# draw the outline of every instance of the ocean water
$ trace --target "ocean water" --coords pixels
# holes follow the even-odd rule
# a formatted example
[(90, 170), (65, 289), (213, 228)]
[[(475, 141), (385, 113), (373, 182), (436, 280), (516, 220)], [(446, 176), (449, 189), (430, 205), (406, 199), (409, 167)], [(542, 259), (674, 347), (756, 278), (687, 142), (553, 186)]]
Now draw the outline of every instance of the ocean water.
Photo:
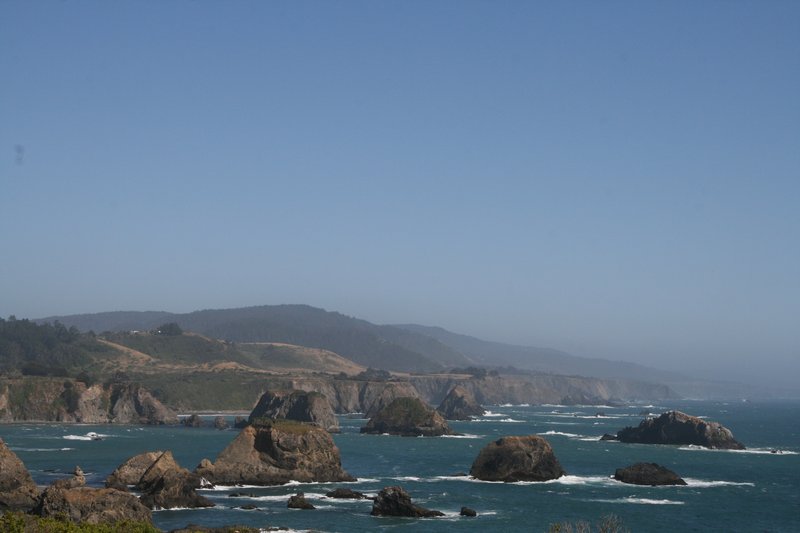
[[(359, 479), (354, 483), (318, 484), (293, 484), (277, 487), (228, 487), (202, 491), (217, 507), (199, 510), (162, 510), (154, 512), (155, 525), (165, 530), (196, 524), (211, 526), (235, 524), (337, 532), (387, 530), (440, 531), (546, 531), (550, 523), (583, 520), (594, 522), (606, 514), (616, 514), (632, 532), (667, 531), (785, 532), (800, 531), (800, 402), (735, 402), (681, 401), (662, 405), (592, 406), (489, 406), (490, 412), (478, 420), (450, 424), (462, 437), (410, 438), (359, 434), (359, 429), (366, 421), (353, 415), (341, 417), (342, 432), (334, 436), (346, 470)], [(107, 426), (41, 424), (0, 425), (0, 435), (22, 459), (39, 485), (67, 475), (79, 464), (87, 474), (88, 484), (98, 486), (119, 463), (139, 452), (170, 449), (181, 465), (191, 469), (203, 458), (213, 459), (235, 436), (237, 430), (220, 431), (209, 428)], [(568, 475), (550, 483), (482, 483), (465, 476), (482, 446), (500, 436), (538, 434), (547, 438)], [(602, 434), (640, 423), (642, 409), (657, 413), (674, 408), (724, 424), (749, 448), (745, 451), (716, 451), (693, 447), (638, 445), (597, 440)], [(371, 502), (328, 499), (323, 495), (334, 487), (345, 486), (373, 495), (389, 484), (404, 486), (417, 504), (445, 512), (445, 518), (423, 519), (371, 517)], [(615, 469), (641, 461), (655, 462), (674, 470), (688, 482), (687, 487), (645, 487), (622, 484), (610, 478)], [(300, 491), (318, 508), (312, 511), (288, 510), (286, 504), (290, 495)], [(473, 507), (479, 515), (474, 519), (458, 516), (461, 506)], [(257, 505), (257, 510), (240, 510), (243, 505)], [(103, 440), (91, 440), (91, 431), (102, 436)], [(236, 491), (248, 496), (230, 497)]]

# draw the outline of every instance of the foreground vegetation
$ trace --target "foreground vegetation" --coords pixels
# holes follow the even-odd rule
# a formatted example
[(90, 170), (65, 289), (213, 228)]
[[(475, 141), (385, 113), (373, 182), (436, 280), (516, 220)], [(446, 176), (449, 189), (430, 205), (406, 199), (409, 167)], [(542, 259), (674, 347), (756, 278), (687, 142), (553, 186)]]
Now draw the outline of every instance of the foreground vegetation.
[(38, 517), (17, 512), (7, 512), (0, 517), (0, 531), (7, 533), (161, 533), (159, 529), (146, 522), (122, 521), (109, 524), (92, 524), (71, 522), (50, 517), (46, 518)]
[(588, 521), (582, 520), (575, 522), (562, 522), (550, 525), (546, 533), (630, 533), (630, 530), (625, 527), (623, 521), (616, 515), (611, 514), (603, 516), (594, 524), (594, 529)]

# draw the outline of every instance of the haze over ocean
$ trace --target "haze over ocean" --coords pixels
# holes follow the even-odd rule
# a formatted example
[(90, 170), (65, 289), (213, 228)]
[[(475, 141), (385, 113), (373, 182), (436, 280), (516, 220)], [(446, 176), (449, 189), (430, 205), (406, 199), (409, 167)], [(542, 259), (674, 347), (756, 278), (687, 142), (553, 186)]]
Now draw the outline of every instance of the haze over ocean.
[(29, 2), (10, 0), (0, 4), (0, 316), (30, 317), (117, 310), (186, 310), (302, 302), (381, 323), (422, 323), (497, 341), (555, 347), (578, 355), (626, 360), (708, 377), (795, 386), (800, 370), (800, 175), (800, 4), (794, 2), (612, 3), (356, 2), (231, 3)]

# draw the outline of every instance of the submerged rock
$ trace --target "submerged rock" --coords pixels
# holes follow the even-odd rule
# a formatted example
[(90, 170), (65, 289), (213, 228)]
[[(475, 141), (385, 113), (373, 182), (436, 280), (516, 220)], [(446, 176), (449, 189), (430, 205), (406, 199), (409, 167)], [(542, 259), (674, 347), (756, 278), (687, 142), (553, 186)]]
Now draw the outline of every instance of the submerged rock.
[(315, 426), (284, 420), (277, 420), (264, 425), (248, 426), (220, 453), (213, 464), (205, 458), (197, 468), (195, 472), (215, 484), (228, 485), (244, 484), (261, 485), (279, 485), (290, 481), (311, 482), (329, 482), (352, 481), (356, 480), (342, 469), (339, 451), (328, 432)]
[(339, 424), (330, 403), (324, 395), (316, 392), (309, 392), (298, 390), (289, 391), (268, 391), (263, 394), (249, 416), (249, 423), (265, 418), (275, 420), (283, 419), (310, 423), (331, 432), (339, 432)]
[(381, 490), (374, 501), (371, 514), (375, 516), (428, 517), (434, 517), (445, 516), (441, 511), (431, 510), (413, 504), (409, 495), (405, 490), (398, 486), (390, 486)]
[(73, 477), (55, 480), (52, 484), (52, 486), (62, 489), (68, 489), (85, 486), (86, 482), (85, 476), (80, 466), (76, 466), (73, 472)]
[(443, 416), (446, 420), (468, 420), (474, 417), (479, 417), (485, 415), (485, 410), (480, 406), (471, 392), (456, 384), (449, 392), (437, 409)]
[(325, 496), (329, 498), (344, 499), (372, 499), (362, 493), (348, 488), (337, 488), (326, 493)]
[(521, 481), (544, 481), (558, 478), (566, 474), (556, 458), (548, 441), (537, 435), (528, 436), (513, 436), (503, 437), (489, 444), (482, 449), (471, 467), (470, 475), (480, 480), (512, 482)]
[(627, 427), (617, 432), (617, 440), (628, 443), (694, 445), (720, 449), (745, 449), (744, 445), (734, 439), (732, 432), (717, 422), (708, 421), (677, 411), (668, 411), (656, 418), (649, 418), (642, 421), (638, 427)]
[(0, 437), (0, 511), (9, 509), (14, 510), (30, 510), (36, 505), (40, 492), (26, 467), (16, 454), (8, 448), (4, 441)]
[(361, 428), (361, 433), (381, 434), (385, 433), (403, 436), (437, 436), (454, 434), (441, 414), (429, 407), (421, 399), (405, 397), (396, 399), (382, 409)]
[(313, 505), (306, 500), (303, 492), (299, 492), (289, 498), (287, 505), (288, 508), (293, 509), (312, 510), (316, 509)]
[(614, 479), (624, 483), (655, 486), (660, 485), (686, 485), (687, 483), (679, 476), (674, 472), (666, 468), (655, 463), (637, 463), (625, 468), (615, 470)]

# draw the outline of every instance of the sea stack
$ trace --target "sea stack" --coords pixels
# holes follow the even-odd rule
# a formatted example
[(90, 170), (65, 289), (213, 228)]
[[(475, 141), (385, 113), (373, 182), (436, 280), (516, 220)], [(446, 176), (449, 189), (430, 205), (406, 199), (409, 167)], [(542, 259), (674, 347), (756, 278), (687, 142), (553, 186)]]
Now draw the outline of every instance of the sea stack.
[(446, 420), (468, 420), (474, 417), (479, 417), (484, 415), (485, 411), (478, 403), (472, 393), (460, 385), (455, 385), (449, 392), (437, 409), (437, 410)]
[(362, 433), (381, 434), (385, 433), (403, 436), (437, 436), (454, 434), (443, 417), (436, 411), (417, 398), (405, 397), (396, 399), (376, 413), (361, 430)]
[(339, 451), (328, 432), (316, 426), (287, 420), (274, 420), (248, 426), (220, 453), (214, 463), (203, 459), (195, 472), (211, 483), (225, 485), (250, 484), (255, 485), (280, 485), (291, 481), (308, 482), (331, 482), (354, 481), (355, 479), (342, 469)]
[(339, 423), (328, 400), (324, 395), (317, 392), (309, 392), (298, 390), (290, 390), (288, 391), (268, 391), (263, 394), (249, 416), (249, 422), (253, 423), (264, 418), (275, 420), (287, 419), (312, 424), (330, 432), (339, 432)]

